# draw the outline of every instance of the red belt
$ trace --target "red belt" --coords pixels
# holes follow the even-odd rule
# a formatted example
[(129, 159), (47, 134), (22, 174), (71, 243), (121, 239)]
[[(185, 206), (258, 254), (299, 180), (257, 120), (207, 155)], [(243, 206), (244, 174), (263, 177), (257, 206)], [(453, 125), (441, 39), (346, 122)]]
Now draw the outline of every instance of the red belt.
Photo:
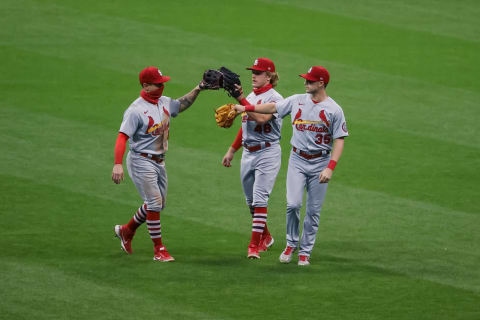
[(308, 160), (316, 158), (329, 154), (330, 152), (329, 150), (325, 150), (315, 154), (309, 154), (305, 152), (294, 147), (293, 146), (293, 151)]
[[(250, 152), (254, 152), (262, 149), (262, 144), (252, 146), (248, 146), (247, 144), (242, 145)], [(264, 148), (270, 147), (272, 145), (268, 142), (266, 142)]]
[(164, 157), (163, 155), (161, 156), (149, 154), (144, 153), (140, 153), (140, 155), (146, 158), (148, 158), (158, 163), (162, 163), (164, 161)]

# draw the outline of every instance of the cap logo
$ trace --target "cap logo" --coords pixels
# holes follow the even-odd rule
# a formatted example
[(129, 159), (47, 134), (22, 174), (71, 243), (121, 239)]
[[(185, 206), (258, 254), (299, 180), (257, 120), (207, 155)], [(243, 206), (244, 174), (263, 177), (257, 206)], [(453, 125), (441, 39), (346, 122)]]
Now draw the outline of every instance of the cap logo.
[(307, 73), (311, 73), (312, 72), (312, 68), (314, 67), (311, 67), (308, 71)]
[(271, 69), (271, 67), (266, 68), (270, 71)]
[(254, 65), (258, 65), (258, 59), (256, 59), (254, 63)]
[(159, 75), (162, 76), (164, 75), (162, 73), (159, 69), (158, 71)]

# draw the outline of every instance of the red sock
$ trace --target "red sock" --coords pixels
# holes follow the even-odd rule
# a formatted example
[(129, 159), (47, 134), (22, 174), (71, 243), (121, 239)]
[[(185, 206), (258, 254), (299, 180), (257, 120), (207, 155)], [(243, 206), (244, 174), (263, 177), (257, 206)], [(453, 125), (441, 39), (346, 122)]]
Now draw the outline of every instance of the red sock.
[(136, 212), (132, 218), (130, 220), (126, 226), (129, 229), (133, 232), (135, 232), (138, 227), (145, 222), (147, 213), (146, 210), (146, 206), (144, 203)]
[(268, 229), (267, 224), (265, 224), (264, 230), (262, 236), (263, 237), (270, 236), (270, 233)]
[(250, 244), (249, 246), (258, 246), (260, 243), (261, 237), (264, 231), (267, 219), (267, 208), (265, 207), (255, 207), (252, 222), (252, 234)]
[(147, 210), (147, 215), (146, 219), (148, 231), (152, 240), (154, 244), (154, 247), (161, 247), (162, 245), (160, 217), (160, 212), (158, 212)]

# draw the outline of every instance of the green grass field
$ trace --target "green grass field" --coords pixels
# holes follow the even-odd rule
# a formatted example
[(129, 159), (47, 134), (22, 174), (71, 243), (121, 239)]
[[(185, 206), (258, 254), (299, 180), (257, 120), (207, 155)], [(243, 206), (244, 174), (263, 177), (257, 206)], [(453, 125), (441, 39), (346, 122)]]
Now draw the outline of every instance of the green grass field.
[[(480, 76), (480, 4), (473, 0), (340, 1), (287, 0), (207, 1), (164, 1), (142, 2), (2, 0), (0, 24), (0, 141), (0, 319), (307, 319), (480, 319)], [(144, 226), (136, 233), (133, 256), (124, 255), (112, 230), (114, 225), (127, 222), (141, 203), (131, 179), (118, 186), (111, 182), (114, 143), (124, 110), (139, 94), (138, 71), (153, 64), (172, 77), (163, 94), (177, 99), (196, 85), (205, 69), (226, 66), (240, 73), (246, 91), (252, 89), (246, 67), (263, 55), (275, 61), (280, 77), (278, 91), (285, 96), (305, 91), (299, 74), (320, 63), (332, 73), (328, 93), (343, 107), (351, 134), (329, 187), (310, 268), (279, 264), (278, 257), (285, 245), (285, 183), (291, 132), (288, 116), (284, 122), (282, 167), (269, 203), (269, 226), (277, 242), (258, 262), (245, 259), (251, 229), (250, 214), (245, 206), (239, 176), (239, 152), (231, 168), (221, 167), (221, 159), (234, 138), (239, 124), (229, 130), (216, 128), (212, 109), (231, 100), (224, 92), (202, 92), (193, 106), (173, 120), (167, 162), (169, 185), (167, 208), (162, 214), (163, 238), (176, 263), (153, 263), (152, 243)]]

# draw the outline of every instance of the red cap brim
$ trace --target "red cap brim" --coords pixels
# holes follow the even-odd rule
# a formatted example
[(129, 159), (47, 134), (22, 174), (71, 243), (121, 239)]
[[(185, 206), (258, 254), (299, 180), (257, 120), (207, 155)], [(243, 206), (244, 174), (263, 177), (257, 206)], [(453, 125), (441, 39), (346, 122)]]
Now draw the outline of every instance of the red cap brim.
[(307, 80), (312, 81), (321, 81), (319, 80), (318, 80), (312, 77), (307, 74), (300, 74), (299, 76)]
[(162, 83), (166, 82), (170, 80), (170, 76), (162, 76), (160, 80), (159, 78), (159, 80), (154, 82), (155, 83)]

